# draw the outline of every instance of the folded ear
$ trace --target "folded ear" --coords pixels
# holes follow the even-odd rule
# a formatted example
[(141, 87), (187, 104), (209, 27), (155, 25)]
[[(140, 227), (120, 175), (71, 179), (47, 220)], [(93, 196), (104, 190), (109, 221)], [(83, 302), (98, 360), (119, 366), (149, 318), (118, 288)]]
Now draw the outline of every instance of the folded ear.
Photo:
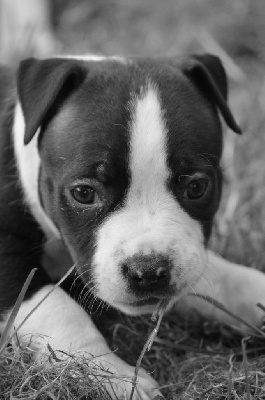
[(28, 144), (31, 140), (40, 126), (46, 123), (50, 117), (54, 106), (59, 106), (64, 99), (83, 81), (86, 75), (86, 70), (78, 62), (70, 60), (55, 58), (53, 59), (39, 60), (31, 58), (21, 62), (18, 71), (17, 79), (18, 93), (21, 104), (26, 126), (25, 131), (24, 143)]
[(236, 133), (240, 134), (241, 130), (235, 120), (227, 103), (228, 85), (225, 70), (219, 58), (209, 54), (203, 55), (195, 55), (182, 64), (182, 69), (185, 75), (189, 77), (192, 81), (204, 94), (219, 110), (228, 126)]

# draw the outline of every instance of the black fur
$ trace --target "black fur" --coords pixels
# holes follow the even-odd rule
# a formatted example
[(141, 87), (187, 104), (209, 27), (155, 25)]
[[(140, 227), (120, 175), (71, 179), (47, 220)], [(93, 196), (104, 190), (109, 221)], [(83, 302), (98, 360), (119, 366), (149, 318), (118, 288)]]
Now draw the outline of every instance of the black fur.
[(48, 278), (41, 267), (42, 246), (43, 242), (43, 235), (39, 227), (31, 215), (26, 205), (23, 201), (23, 196), (16, 166), (11, 133), (13, 121), (13, 115), (16, 96), (14, 75), (6, 68), (0, 67), (0, 103), (1, 107), (0, 114), (0, 192), (0, 301), (0, 315), (12, 307), (17, 298), (22, 286), (30, 272), (34, 268), (39, 268), (26, 295), (26, 299), (41, 286), (48, 282)]

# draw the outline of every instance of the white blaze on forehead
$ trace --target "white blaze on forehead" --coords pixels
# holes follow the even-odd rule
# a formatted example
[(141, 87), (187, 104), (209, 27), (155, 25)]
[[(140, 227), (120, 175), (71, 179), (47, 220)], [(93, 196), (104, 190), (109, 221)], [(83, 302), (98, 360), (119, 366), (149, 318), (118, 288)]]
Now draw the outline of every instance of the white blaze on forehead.
[(133, 115), (131, 127), (130, 160), (131, 186), (128, 196), (128, 201), (132, 200), (132, 197), (141, 197), (144, 193), (151, 198), (153, 195), (161, 193), (162, 187), (164, 188), (170, 173), (166, 161), (167, 154), (166, 149), (166, 140), (167, 130), (163, 118), (163, 113), (157, 88), (153, 84), (149, 83), (146, 89), (139, 98), (135, 99), (132, 105), (133, 111)]
[(58, 55), (54, 58), (60, 58), (73, 60), (88, 61), (93, 61), (97, 62), (102, 61), (102, 62), (107, 61), (116, 61), (122, 63), (127, 63), (131, 62), (125, 57), (121, 56), (108, 56), (96, 54), (87, 54), (85, 55)]

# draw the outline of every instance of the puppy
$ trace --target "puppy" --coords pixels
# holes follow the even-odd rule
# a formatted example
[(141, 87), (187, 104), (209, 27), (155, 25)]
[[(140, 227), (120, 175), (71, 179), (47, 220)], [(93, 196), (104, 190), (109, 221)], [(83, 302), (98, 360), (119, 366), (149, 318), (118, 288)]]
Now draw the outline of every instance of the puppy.
[[(214, 216), (219, 204), (222, 185), (222, 174), (219, 166), (222, 150), (222, 131), (220, 116), (234, 132), (240, 133), (240, 129), (235, 121), (227, 104), (227, 81), (224, 69), (219, 59), (211, 54), (176, 58), (63, 57), (43, 60), (29, 59), (21, 62), (16, 78), (7, 68), (2, 68), (0, 74), (0, 149), (1, 153), (0, 162), (0, 298), (1, 330), (4, 328), (22, 286), (32, 268), (37, 269), (15, 322), (16, 327), (50, 290), (55, 289), (18, 330), (21, 337), (35, 332), (44, 335), (39, 338), (39, 354), (50, 344), (54, 350), (73, 350), (94, 355), (98, 363), (105, 366), (112, 372), (132, 378), (134, 369), (112, 353), (85, 310), (60, 287), (54, 288), (54, 281), (62, 276), (61, 264), (68, 265), (62, 255), (67, 254), (88, 291), (99, 299), (128, 314), (133, 315), (152, 313), (161, 299), (168, 298), (168, 309), (178, 300), (179, 307), (194, 307), (204, 314), (226, 322), (239, 323), (201, 299), (187, 294), (194, 292), (212, 296), (248, 322), (258, 325), (262, 320), (262, 312), (254, 305), (265, 300), (265, 277), (262, 273), (229, 263), (207, 250)], [(142, 369), (139, 376), (135, 398), (152, 399), (158, 394), (156, 382)], [(116, 396), (131, 392), (131, 382), (116, 381)], [(54, 243), (61, 246), (56, 253)]]

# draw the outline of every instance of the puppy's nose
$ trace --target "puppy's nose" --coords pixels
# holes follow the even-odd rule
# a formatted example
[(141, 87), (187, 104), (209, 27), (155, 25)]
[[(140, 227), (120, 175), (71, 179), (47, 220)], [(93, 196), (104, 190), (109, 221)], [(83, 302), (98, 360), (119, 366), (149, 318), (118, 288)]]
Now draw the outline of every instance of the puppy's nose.
[(122, 271), (128, 282), (131, 290), (135, 292), (148, 292), (154, 294), (159, 294), (159, 292), (165, 291), (169, 285), (170, 279), (170, 271), (172, 267), (171, 262), (167, 257), (160, 255), (151, 255), (147, 256), (141, 255), (139, 256), (135, 256), (128, 259), (123, 263), (122, 267)]

